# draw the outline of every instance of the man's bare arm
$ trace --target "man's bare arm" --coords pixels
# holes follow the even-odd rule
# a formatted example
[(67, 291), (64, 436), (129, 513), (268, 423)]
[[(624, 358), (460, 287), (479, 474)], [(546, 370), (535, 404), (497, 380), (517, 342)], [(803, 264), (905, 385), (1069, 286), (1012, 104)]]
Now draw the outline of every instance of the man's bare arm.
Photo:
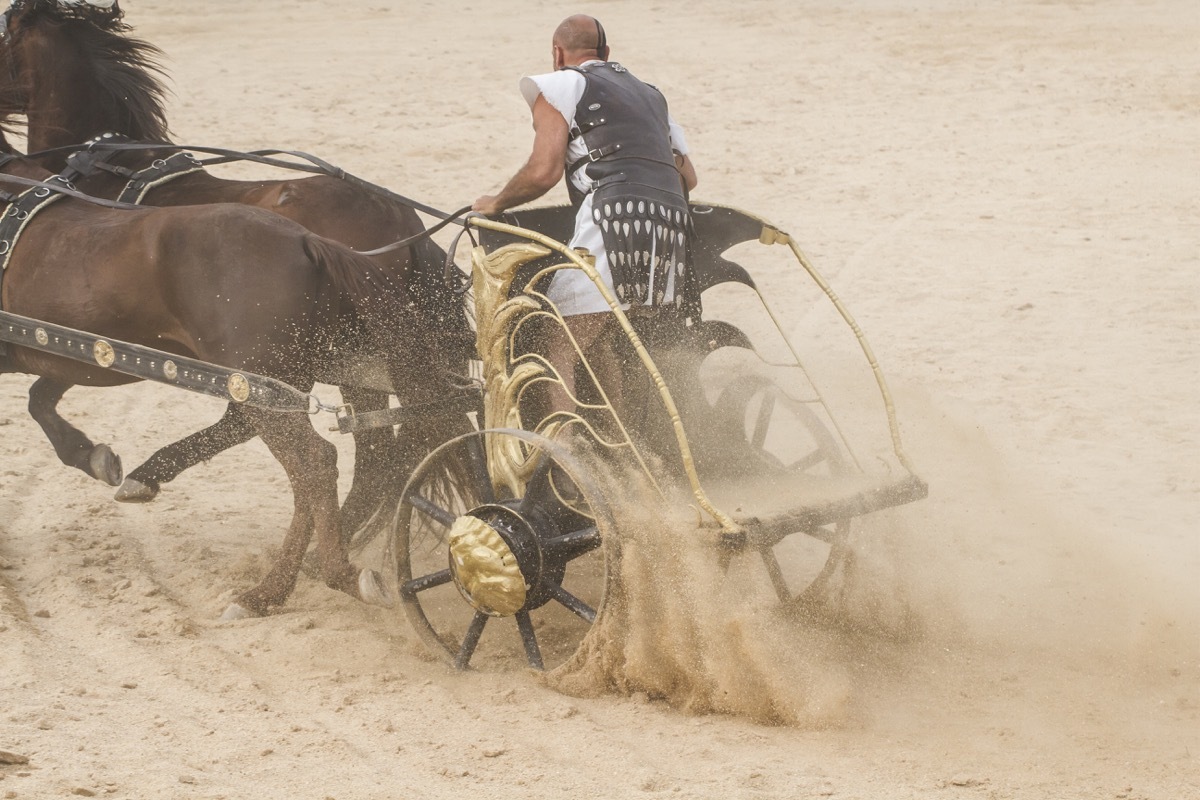
[(535, 136), (532, 153), (524, 166), (514, 175), (497, 195), (480, 197), (473, 206), (474, 210), (490, 216), (538, 198), (554, 187), (563, 175), (568, 138), (567, 120), (539, 94), (533, 108), (533, 119)]

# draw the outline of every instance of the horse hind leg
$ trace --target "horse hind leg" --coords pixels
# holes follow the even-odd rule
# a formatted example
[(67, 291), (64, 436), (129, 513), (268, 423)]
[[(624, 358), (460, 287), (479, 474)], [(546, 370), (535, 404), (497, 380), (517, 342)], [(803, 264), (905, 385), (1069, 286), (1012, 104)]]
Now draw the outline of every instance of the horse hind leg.
[[(396, 482), (403, 482), (406, 477), (394, 473), (392, 468), (397, 460), (398, 443), (391, 425), (354, 432), (355, 454), (352, 484), (341, 508), (341, 526), (343, 538), (348, 542), (358, 530), (364, 528), (378, 510), (389, 498), (389, 491)], [(343, 401), (353, 406), (357, 413), (387, 410), (389, 394), (375, 390), (350, 386), (341, 386)]]
[(248, 441), (258, 434), (245, 417), (242, 406), (230, 403), (221, 418), (216, 423), (181, 440), (165, 446), (132, 471), (114, 495), (118, 502), (143, 503), (153, 500), (159, 492), (162, 484), (169, 482), (188, 469), (212, 458), (225, 450)]
[[(388, 525), (408, 479), (427, 454), (446, 441), (474, 429), (465, 414), (439, 415), (407, 420), (394, 433), (392, 426), (368, 429), (355, 434), (355, 459), (352, 485), (341, 508), (341, 527), (343, 543), (349, 548), (370, 540)], [(373, 408), (350, 399), (363, 396), (369, 401), (381, 400), (380, 409), (387, 408), (387, 395), (374, 391), (343, 387), (343, 398), (354, 403), (356, 410)]]
[(121, 460), (107, 444), (96, 445), (82, 432), (66, 421), (57, 411), (57, 406), (64, 394), (73, 385), (40, 376), (29, 389), (29, 412), (42, 428), (62, 462), (112, 486), (120, 485), (123, 475)]
[(335, 446), (316, 433), (307, 417), (246, 408), (246, 413), (259, 435), (286, 472), (293, 491), (294, 514), (277, 561), (256, 586), (240, 594), (222, 616), (227, 619), (266, 613), (270, 607), (283, 603), (294, 588), (302, 562), (312, 536), (316, 533), (318, 561), (325, 584), (358, 599), (379, 604), (388, 604), (380, 578), (369, 569), (361, 573), (351, 565), (340, 532), (337, 490), (337, 452)]

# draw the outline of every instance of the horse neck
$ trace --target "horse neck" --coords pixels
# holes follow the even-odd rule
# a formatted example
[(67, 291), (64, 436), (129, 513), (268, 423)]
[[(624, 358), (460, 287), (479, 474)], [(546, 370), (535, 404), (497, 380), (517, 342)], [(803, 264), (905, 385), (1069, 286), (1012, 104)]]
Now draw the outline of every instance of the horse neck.
[[(35, 180), (44, 180), (52, 174), (29, 159), (22, 157), (7, 159), (8, 156), (17, 155), (9, 151), (0, 150), (0, 156), (6, 159), (0, 166), (0, 183), (3, 183), (4, 176), (13, 176)], [(16, 193), (24, 191), (29, 187), (22, 185), (9, 184), (9, 188), (16, 186)]]
[(148, 196), (146, 203), (154, 205), (189, 205), (219, 203), (233, 203), (251, 205), (264, 205), (261, 199), (255, 196), (261, 193), (265, 187), (272, 185), (276, 181), (242, 181), (219, 178), (207, 172), (201, 171), (183, 175), (152, 190)]

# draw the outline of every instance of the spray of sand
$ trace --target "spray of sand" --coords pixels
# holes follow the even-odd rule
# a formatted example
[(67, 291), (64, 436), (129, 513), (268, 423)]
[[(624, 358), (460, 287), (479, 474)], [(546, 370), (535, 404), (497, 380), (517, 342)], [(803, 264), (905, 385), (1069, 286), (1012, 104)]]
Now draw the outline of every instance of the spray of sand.
[[(825, 603), (802, 614), (779, 604), (759, 559), (744, 554), (723, 565), (712, 536), (696, 528), (696, 517), (669, 516), (659, 498), (649, 495), (630, 497), (629, 490), (640, 482), (628, 478), (613, 484), (622, 486), (622, 500), (618, 507), (617, 534), (609, 539), (610, 560), (620, 578), (611, 581), (603, 613), (574, 657), (546, 678), (559, 691), (584, 696), (604, 693), (639, 694), (690, 713), (722, 713), (746, 717), (763, 723), (818, 727), (842, 724), (855, 714), (852, 686), (857, 644), (865, 635), (898, 647), (895, 631), (910, 621), (903, 612), (873, 617), (865, 627), (838, 609), (870, 607), (870, 592), (854, 591), (843, 577)], [(854, 583), (867, 574), (853, 558)]]
[(569, 695), (644, 694), (687, 712), (733, 714), (765, 723), (815, 727), (867, 724), (922, 729), (939, 736), (985, 718), (1062, 732), (1089, 729), (1114, 738), (1128, 716), (1166, 708), (1197, 720), (1196, 688), (1200, 686), (1200, 611), (1195, 588), (1164, 582), (1153, 565), (1163, 552), (1138, 559), (1065, 510), (1046, 508), (1021, 481), (1014, 481), (977, 427), (928, 408), (915, 422), (933, 492), (924, 502), (857, 520), (850, 555), (820, 603), (801, 614), (783, 613), (760, 567), (737, 559), (726, 569), (691, 519), (666, 517), (656, 499), (629, 497), (630, 481), (621, 481), (619, 534), (608, 541), (619, 569), (601, 617), (576, 655), (546, 679)]

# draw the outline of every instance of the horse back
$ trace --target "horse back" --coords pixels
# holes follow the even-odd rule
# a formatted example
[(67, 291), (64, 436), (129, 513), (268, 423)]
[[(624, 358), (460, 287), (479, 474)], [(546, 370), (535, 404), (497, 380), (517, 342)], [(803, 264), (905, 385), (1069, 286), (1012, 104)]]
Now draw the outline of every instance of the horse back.
[(307, 361), (298, 354), (311, 351), (313, 340), (330, 335), (348, 302), (346, 290), (311, 251), (310, 234), (297, 224), (261, 209), (233, 204), (123, 210), (100, 209), (68, 199), (50, 206), (29, 223), (15, 248), (3, 281), (3, 307), (7, 311), (230, 366), (278, 371), (280, 358), (288, 361), (299, 380), (303, 380)]
[[(330, 176), (314, 176), (296, 179), (261, 181), (226, 180), (204, 173), (191, 173), (158, 187), (147, 196), (147, 202), (159, 206), (205, 203), (240, 203), (268, 210), (293, 221), (317, 235), (340, 242), (356, 250), (371, 250), (414, 235), (423, 230), (423, 223), (412, 208)], [(408, 252), (401, 248), (392, 259), (408, 259)]]

